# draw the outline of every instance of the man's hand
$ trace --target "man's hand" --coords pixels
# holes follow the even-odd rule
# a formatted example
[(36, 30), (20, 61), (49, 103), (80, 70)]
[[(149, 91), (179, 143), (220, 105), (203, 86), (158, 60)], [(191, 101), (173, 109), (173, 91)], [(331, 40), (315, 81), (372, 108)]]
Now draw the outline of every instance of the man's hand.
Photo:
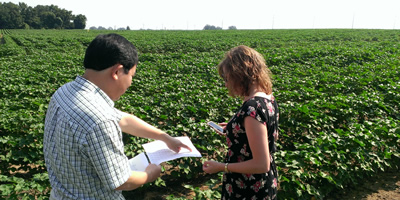
[(169, 149), (173, 150), (173, 151), (178, 153), (181, 149), (181, 148), (185, 148), (189, 150), (190, 151), (192, 151), (190, 147), (189, 147), (185, 144), (183, 143), (179, 140), (175, 138), (168, 135), (167, 139), (163, 141), (167, 144), (167, 145)]
[(145, 172), (146, 172), (148, 176), (147, 183), (155, 181), (159, 176), (160, 178), (161, 172), (161, 166), (153, 164), (151, 164), (146, 167)]

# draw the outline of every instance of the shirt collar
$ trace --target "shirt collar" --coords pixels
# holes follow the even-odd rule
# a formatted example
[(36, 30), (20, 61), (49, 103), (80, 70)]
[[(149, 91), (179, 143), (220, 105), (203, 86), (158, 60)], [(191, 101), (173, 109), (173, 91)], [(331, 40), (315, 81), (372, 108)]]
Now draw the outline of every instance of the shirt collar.
[(83, 88), (101, 96), (105, 101), (108, 104), (112, 107), (114, 107), (114, 101), (112, 101), (108, 95), (96, 85), (88, 80), (84, 78), (81, 76), (77, 76), (75, 80), (75, 82), (76, 82)]

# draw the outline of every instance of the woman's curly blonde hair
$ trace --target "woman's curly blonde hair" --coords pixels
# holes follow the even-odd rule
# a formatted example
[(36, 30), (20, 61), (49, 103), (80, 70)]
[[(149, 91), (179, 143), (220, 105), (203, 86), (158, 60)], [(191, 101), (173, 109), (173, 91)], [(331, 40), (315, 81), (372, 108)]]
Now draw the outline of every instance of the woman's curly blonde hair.
[(260, 89), (267, 94), (272, 94), (272, 85), (271, 72), (267, 66), (264, 59), (262, 55), (255, 50), (246, 46), (242, 45), (234, 48), (227, 52), (224, 59), (222, 61), (218, 66), (218, 71), (220, 76), (226, 81), (228, 90), (230, 95), (234, 97), (238, 96), (241, 97), (249, 96), (251, 91), (249, 91), (251, 86), (256, 83)]

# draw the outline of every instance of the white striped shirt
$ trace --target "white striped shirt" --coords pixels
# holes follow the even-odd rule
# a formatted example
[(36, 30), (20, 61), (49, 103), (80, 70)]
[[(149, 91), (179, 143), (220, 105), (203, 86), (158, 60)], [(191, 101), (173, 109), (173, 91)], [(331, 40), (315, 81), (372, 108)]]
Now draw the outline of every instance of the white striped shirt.
[(131, 174), (128, 159), (124, 153), (124, 147), (122, 139), (122, 132), (118, 124), (122, 116), (122, 112), (114, 107), (114, 103), (102, 90), (92, 83), (80, 76), (78, 76), (75, 80), (60, 87), (52, 97), (46, 115), (44, 137), (44, 155), (54, 198), (59, 199), (124, 199), (121, 191), (115, 191), (114, 189), (125, 183)]

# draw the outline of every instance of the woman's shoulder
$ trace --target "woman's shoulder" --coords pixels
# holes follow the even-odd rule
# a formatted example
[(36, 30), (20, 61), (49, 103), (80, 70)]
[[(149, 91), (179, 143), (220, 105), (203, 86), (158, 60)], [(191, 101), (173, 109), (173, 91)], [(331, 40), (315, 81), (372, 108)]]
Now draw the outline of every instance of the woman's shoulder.
[(244, 105), (249, 105), (260, 104), (258, 103), (263, 102), (274, 101), (275, 99), (276, 98), (272, 94), (266, 95), (267, 94), (263, 95), (254, 96), (250, 98), (246, 101), (245, 100)]
[(247, 100), (243, 103), (242, 108), (244, 110), (249, 110), (249, 109), (253, 110), (257, 110), (259, 108), (263, 107), (264, 98), (259, 97), (255, 96), (257, 97), (253, 97)]

